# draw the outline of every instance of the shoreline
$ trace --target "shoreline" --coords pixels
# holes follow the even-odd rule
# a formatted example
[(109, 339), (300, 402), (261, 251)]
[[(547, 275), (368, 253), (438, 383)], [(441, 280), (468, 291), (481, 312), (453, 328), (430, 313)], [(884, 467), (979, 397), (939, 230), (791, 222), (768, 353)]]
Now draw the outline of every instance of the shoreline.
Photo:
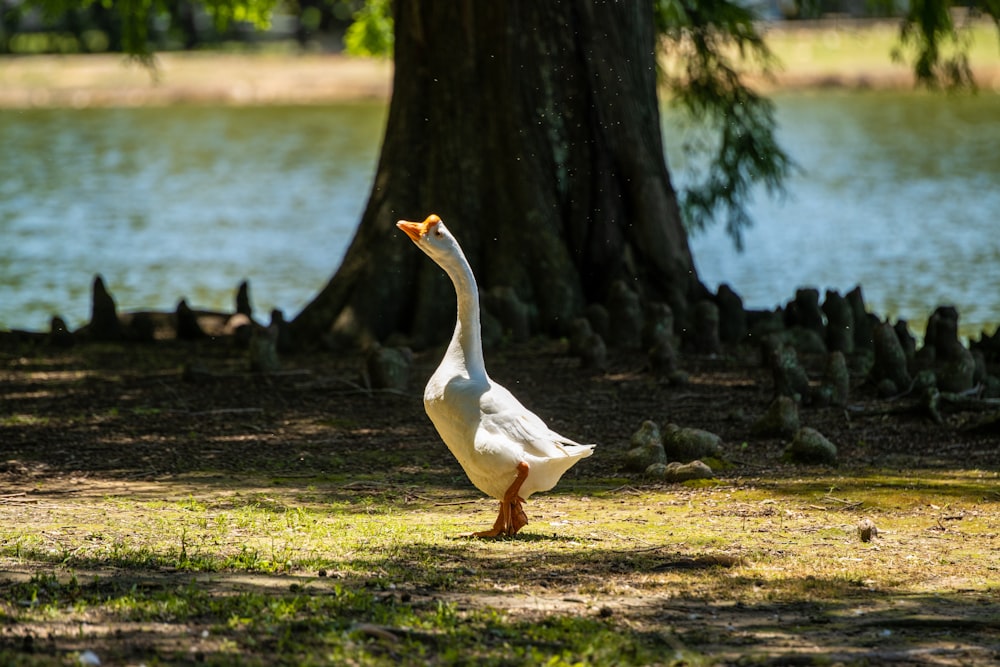
[[(388, 100), (392, 90), (393, 62), (388, 58), (360, 58), (337, 54), (297, 54), (267, 51), (250, 53), (167, 52), (156, 55), (157, 70), (151, 71), (119, 54), (96, 54), (0, 56), (0, 109), (166, 106), (177, 104), (250, 106), (257, 105), (316, 105), (339, 102)], [(780, 63), (770, 77), (748, 73), (745, 80), (764, 94), (827, 89), (864, 90), (917, 90), (911, 65), (891, 61), (890, 52), (895, 43), (899, 24), (892, 22), (861, 22), (835, 19), (811, 24), (770, 24), (764, 28), (768, 44)], [(968, 59), (980, 91), (1000, 93), (1000, 61), (993, 26), (975, 27)], [(670, 70), (670, 57), (661, 61)]]
[(300, 105), (369, 100), (386, 100), (390, 95), (393, 69), (391, 60), (354, 58), (336, 54), (313, 55), (239, 54), (190, 52), (158, 54), (155, 69), (151, 71), (119, 54), (19, 56), (0, 57), (0, 109), (166, 106), (177, 104), (206, 104), (239, 106), (292, 104)]

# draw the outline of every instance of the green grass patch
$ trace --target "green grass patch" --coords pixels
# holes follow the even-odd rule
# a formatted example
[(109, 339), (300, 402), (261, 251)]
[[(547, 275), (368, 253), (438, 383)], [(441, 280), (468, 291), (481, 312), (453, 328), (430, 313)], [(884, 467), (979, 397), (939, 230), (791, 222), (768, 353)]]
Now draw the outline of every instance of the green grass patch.
[[(911, 66), (905, 63), (894, 63), (890, 54), (899, 46), (899, 25), (891, 21), (866, 24), (832, 21), (822, 27), (797, 28), (791, 23), (766, 31), (767, 44), (783, 64), (783, 69), (788, 72), (818, 70), (845, 72), (861, 72), (896, 67), (904, 69)], [(996, 27), (987, 22), (975, 22), (963, 33), (968, 40), (969, 61), (973, 66), (996, 65), (998, 60)]]
[[(0, 577), (0, 618), (42, 636), (52, 628), (94, 624), (108, 628), (156, 627), (146, 645), (94, 639), (109, 662), (136, 658), (151, 664), (174, 664), (194, 649), (205, 664), (421, 664), (566, 665), (713, 664), (709, 655), (721, 636), (716, 625), (692, 622), (722, 600), (766, 617), (773, 607), (811, 605), (822, 629), (830, 613), (890, 596), (909, 596), (934, 591), (946, 597), (957, 588), (987, 597), (999, 590), (997, 507), (990, 475), (918, 471), (907, 475), (874, 471), (850, 479), (830, 474), (705, 486), (612, 487), (592, 481), (530, 502), (531, 523), (515, 540), (479, 541), (465, 535), (492, 521), (493, 503), (448, 490), (361, 486), (352, 498), (325, 502), (336, 490), (319, 480), (277, 486), (264, 477), (255, 491), (242, 479), (240, 489), (200, 486), (195, 479), (162, 485), (164, 498), (96, 496), (64, 502), (56, 495), (19, 508), (23, 520), (0, 528), (0, 566), (20, 577)], [(88, 644), (69, 635), (24, 665), (61, 664)], [(872, 517), (882, 533), (872, 543), (860, 543), (854, 526), (860, 516)], [(665, 624), (673, 608), (699, 608)], [(0, 653), (5, 665), (14, 657), (9, 638)]]

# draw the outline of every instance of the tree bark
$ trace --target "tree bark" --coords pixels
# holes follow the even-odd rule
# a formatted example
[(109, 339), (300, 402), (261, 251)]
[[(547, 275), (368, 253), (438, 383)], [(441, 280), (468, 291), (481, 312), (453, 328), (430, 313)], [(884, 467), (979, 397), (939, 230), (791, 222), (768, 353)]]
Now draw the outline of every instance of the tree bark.
[(306, 343), (330, 331), (356, 342), (380, 340), (394, 332), (406, 333), (419, 345), (446, 339), (454, 325), (455, 297), (446, 276), (394, 228), (395, 220), (438, 213), (458, 237), (483, 289), (510, 285), (533, 310), (535, 330), (562, 334), (587, 303), (603, 301), (613, 281), (623, 279), (646, 301), (667, 301), (683, 327), (689, 306), (700, 289), (664, 157), (656, 86), (655, 31), (650, 2), (495, 0), (397, 0), (394, 85), (381, 157), (369, 203), (342, 265), (325, 288), (292, 322), (293, 334)]

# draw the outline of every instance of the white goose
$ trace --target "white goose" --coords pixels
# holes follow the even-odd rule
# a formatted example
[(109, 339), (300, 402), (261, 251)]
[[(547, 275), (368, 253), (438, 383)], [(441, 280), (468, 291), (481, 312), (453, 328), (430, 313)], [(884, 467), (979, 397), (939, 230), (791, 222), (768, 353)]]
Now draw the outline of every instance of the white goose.
[(424, 396), (425, 409), (443, 441), (461, 465), (472, 483), (484, 493), (500, 501), (499, 515), (492, 529), (473, 534), (478, 537), (513, 536), (528, 522), (521, 503), (534, 493), (551, 489), (571, 466), (592, 453), (594, 445), (581, 445), (549, 429), (541, 419), (522, 405), (507, 389), (491, 380), (486, 372), (481, 341), (479, 295), (473, 272), (457, 241), (437, 215), (430, 215), (421, 223), (400, 220), (396, 225), (449, 275), (457, 291), (458, 313), (454, 334), (441, 363), (426, 385)]

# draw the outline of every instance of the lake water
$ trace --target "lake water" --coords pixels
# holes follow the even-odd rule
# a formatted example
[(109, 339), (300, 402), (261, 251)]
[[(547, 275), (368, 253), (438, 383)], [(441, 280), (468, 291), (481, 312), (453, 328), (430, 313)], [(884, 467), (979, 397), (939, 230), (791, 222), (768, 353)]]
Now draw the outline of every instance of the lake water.
[[(183, 297), (194, 307), (230, 310), (238, 282), (250, 279), (252, 303), (259, 314), (278, 306), (292, 318), (326, 282), (337, 267), (363, 211), (375, 169), (386, 110), (382, 103), (364, 103), (324, 107), (87, 109), (0, 111), (0, 328), (47, 329), (49, 317), (58, 312), (74, 327), (89, 320), (91, 280), (100, 272), (121, 309), (170, 309)], [(919, 324), (938, 303), (957, 305), (965, 334), (1000, 325), (1000, 95), (970, 97), (901, 93), (827, 91), (777, 96), (781, 140), (803, 169), (789, 182), (790, 197), (780, 202), (758, 197), (751, 209), (757, 224), (745, 235), (746, 252), (738, 254), (719, 226), (691, 240), (701, 278), (712, 288), (725, 281), (740, 293), (749, 307), (770, 308), (788, 301), (800, 285), (847, 290), (861, 282), (871, 309)], [(683, 158), (671, 148), (670, 163), (682, 182)], [(685, 139), (675, 132), (666, 138), (674, 146)]]
[(236, 286), (249, 278), (253, 306), (265, 318), (272, 307), (281, 307), (290, 318), (318, 292), (336, 269), (364, 209), (376, 163), (386, 110), (384, 104), (353, 104), (330, 107), (205, 108), (201, 107), (19, 111), (0, 111), (0, 327), (47, 329), (51, 313), (61, 313), (72, 327), (89, 321), (92, 276), (101, 272), (120, 309), (170, 309), (184, 296), (191, 306), (232, 311)]
[(906, 319), (922, 334), (926, 318), (937, 304), (957, 305), (963, 334), (977, 336), (984, 329), (992, 332), (1000, 322), (1000, 95), (954, 96), (911, 93), (827, 91), (809, 94), (785, 95), (777, 98), (781, 140), (802, 168), (788, 183), (789, 196), (781, 202), (758, 196), (751, 208), (756, 224), (745, 236), (745, 253), (734, 253), (720, 225), (692, 239), (692, 249), (701, 278), (712, 288), (728, 281), (750, 307), (768, 308), (791, 299), (797, 285), (848, 290), (860, 282), (871, 309), (881, 315)]

